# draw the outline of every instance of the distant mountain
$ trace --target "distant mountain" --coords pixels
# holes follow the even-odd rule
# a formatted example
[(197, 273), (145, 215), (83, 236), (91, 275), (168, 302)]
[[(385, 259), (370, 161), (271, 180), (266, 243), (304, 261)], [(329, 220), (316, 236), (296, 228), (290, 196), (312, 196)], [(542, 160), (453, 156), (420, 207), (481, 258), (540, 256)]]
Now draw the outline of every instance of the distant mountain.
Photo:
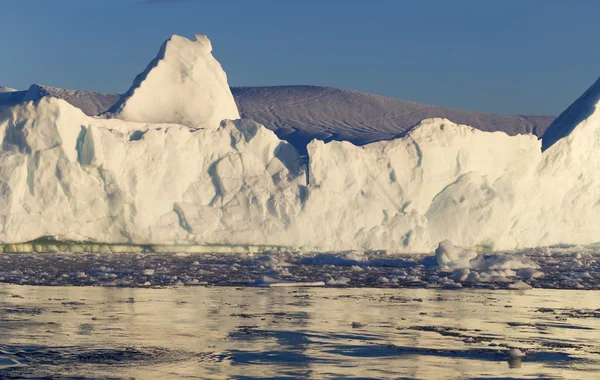
[[(281, 138), (290, 142), (302, 152), (306, 152), (306, 144), (315, 138), (327, 141), (332, 140), (345, 140), (360, 145), (375, 141), (392, 139), (403, 135), (423, 119), (439, 117), (448, 119), (456, 123), (465, 124), (484, 131), (503, 131), (510, 135), (531, 133), (541, 138), (548, 127), (555, 118), (551, 116), (511, 116), (473, 112), (441, 107), (348, 90), (318, 86), (274, 86), (272, 87), (232, 87), (231, 89), (242, 117), (252, 119), (272, 130)], [(120, 95), (63, 89), (33, 84), (27, 91), (0, 93), (0, 105), (7, 105), (48, 96), (62, 99), (79, 108), (87, 115), (96, 115), (106, 111), (119, 100)]]
[(119, 95), (95, 92), (82, 91), (76, 90), (58, 88), (40, 85), (32, 85), (27, 91), (24, 96), (23, 101), (36, 100), (45, 96), (49, 96), (65, 100), (74, 106), (81, 109), (86, 115), (96, 115), (105, 111), (119, 99)]
[(550, 116), (509, 116), (466, 111), (429, 105), (348, 90), (317, 86), (276, 86), (272, 87), (235, 87), (231, 88), (242, 117), (252, 119), (275, 131), (280, 138), (284, 138), (297, 146), (303, 146), (314, 138), (325, 140), (345, 140), (360, 145), (379, 140), (387, 140), (402, 136), (421, 120), (431, 118), (446, 118), (458, 124), (465, 124), (484, 131), (503, 131), (510, 135), (530, 133), (541, 137), (554, 118)]

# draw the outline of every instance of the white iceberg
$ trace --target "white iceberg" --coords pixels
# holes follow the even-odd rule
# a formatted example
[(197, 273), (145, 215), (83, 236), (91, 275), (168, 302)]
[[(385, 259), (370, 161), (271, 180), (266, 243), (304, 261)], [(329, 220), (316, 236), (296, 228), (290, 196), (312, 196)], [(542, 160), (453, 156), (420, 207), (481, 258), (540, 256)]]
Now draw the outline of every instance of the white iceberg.
[[(402, 252), (431, 252), (439, 242), (447, 239), (468, 249), (507, 250), (556, 244), (591, 243), (600, 241), (600, 124), (600, 113), (597, 109), (600, 85), (594, 86), (548, 129), (559, 139), (545, 145), (533, 135), (508, 135), (502, 132), (486, 132), (443, 119), (424, 119), (402, 138), (359, 146), (346, 142), (312, 141), (308, 146), (308, 159), (299, 155), (295, 148), (258, 123), (240, 118), (223, 70), (211, 53), (211, 44), (205, 36), (196, 36), (196, 42), (175, 35), (163, 45), (159, 54), (109, 112), (93, 118), (60, 98), (72, 96), (47, 88), (30, 88), (31, 99), (0, 108), (0, 192), (0, 243), (20, 243), (42, 238), (113, 244), (197, 245), (299, 247), (304, 250), (388, 250)], [(472, 268), (473, 252), (446, 248), (437, 259), (456, 268)], [(489, 259), (484, 264), (502, 271), (523, 269), (497, 256), (494, 265)], [(102, 108), (100, 103), (90, 105), (90, 111)]]

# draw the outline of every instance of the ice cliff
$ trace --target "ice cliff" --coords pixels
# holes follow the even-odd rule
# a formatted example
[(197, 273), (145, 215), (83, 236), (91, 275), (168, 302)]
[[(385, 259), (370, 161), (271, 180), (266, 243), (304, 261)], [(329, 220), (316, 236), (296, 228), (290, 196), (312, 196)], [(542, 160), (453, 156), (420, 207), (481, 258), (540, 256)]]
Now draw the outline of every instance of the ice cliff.
[(460, 246), (492, 249), (511, 249), (562, 243), (590, 243), (600, 240), (600, 170), (600, 115), (597, 97), (585, 96), (576, 102), (568, 119), (577, 124), (549, 145), (532, 135), (487, 132), (439, 118), (423, 120), (401, 138), (358, 146), (348, 142), (314, 140), (308, 144), (308, 163), (295, 148), (255, 121), (240, 118), (223, 70), (211, 53), (211, 44), (205, 36), (196, 36), (195, 42), (174, 35), (124, 96), (105, 114), (93, 117), (54, 95), (0, 108), (0, 192), (0, 242), (24, 242), (44, 237), (66, 240), (143, 244), (232, 244), (275, 245), (323, 250), (378, 249), (407, 252), (431, 251), (445, 238)]

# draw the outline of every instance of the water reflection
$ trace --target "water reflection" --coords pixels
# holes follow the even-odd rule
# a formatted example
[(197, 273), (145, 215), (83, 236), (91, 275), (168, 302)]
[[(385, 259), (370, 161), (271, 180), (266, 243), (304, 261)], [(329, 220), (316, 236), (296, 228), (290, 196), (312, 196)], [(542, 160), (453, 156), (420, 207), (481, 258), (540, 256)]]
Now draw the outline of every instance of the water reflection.
[[(141, 378), (145, 379), (186, 378), (198, 379), (303, 378), (406, 378), (435, 379), (467, 377), (537, 378), (541, 377), (595, 379), (600, 368), (599, 300), (590, 292), (556, 291), (497, 292), (472, 290), (450, 291), (419, 289), (280, 289), (186, 287), (159, 290), (75, 287), (29, 287), (0, 285), (0, 378)], [(523, 357), (509, 356), (510, 348), (518, 348), (527, 354)]]

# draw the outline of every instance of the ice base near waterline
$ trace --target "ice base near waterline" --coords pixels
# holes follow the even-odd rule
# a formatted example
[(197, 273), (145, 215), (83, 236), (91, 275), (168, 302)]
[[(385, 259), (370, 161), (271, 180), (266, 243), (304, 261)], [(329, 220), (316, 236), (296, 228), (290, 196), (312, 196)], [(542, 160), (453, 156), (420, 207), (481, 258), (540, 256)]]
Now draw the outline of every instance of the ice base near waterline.
[(207, 245), (175, 244), (168, 245), (152, 244), (114, 244), (89, 242), (57, 241), (42, 239), (24, 243), (0, 244), (0, 253), (23, 253), (27, 252), (44, 253), (252, 253), (283, 252), (291, 250), (287, 247), (278, 246), (236, 245), (221, 245), (217, 244)]

